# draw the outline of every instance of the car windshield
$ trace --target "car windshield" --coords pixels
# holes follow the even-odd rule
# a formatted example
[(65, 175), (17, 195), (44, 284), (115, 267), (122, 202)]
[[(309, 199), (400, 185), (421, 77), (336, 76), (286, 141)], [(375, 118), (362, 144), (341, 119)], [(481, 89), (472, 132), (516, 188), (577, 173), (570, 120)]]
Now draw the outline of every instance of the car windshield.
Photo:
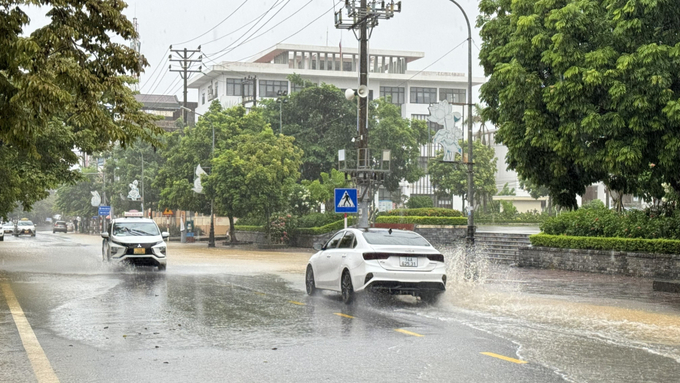
[(115, 223), (113, 227), (113, 236), (151, 236), (160, 235), (159, 229), (155, 223), (151, 222), (124, 222), (120, 223)]
[(18, 224), (18, 226), (31, 226), (34, 224), (30, 221), (19, 221)]
[(62, 221), (58, 221), (54, 224), (57, 225), (66, 225), (66, 222)]
[(362, 233), (365, 240), (372, 245), (389, 245), (412, 246), (431, 246), (423, 237), (415, 233), (411, 232), (394, 231), (390, 234), (387, 230), (383, 231), (371, 231)]

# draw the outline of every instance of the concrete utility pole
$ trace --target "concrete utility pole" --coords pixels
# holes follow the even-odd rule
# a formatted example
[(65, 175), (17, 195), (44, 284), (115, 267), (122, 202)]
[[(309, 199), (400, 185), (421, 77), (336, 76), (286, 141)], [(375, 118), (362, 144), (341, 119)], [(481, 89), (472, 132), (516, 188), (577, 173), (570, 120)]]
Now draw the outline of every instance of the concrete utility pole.
[[(253, 103), (253, 107), (257, 106), (257, 76), (246, 76), (241, 81), (241, 85), (242, 107), (246, 107), (247, 104), (251, 102)], [(251, 95), (246, 95), (246, 89), (250, 89), (245, 86), (248, 85), (252, 85), (252, 98), (250, 97)]]
[[(359, 76), (359, 87), (357, 93), (360, 97), (359, 102), (357, 134), (356, 144), (358, 151), (358, 158), (357, 169), (353, 171), (358, 189), (359, 220), (358, 226), (362, 228), (369, 228), (369, 211), (372, 198), (371, 186), (376, 184), (377, 178), (368, 147), (368, 132), (367, 128), (368, 118), (368, 81), (369, 61), (368, 44), (369, 36), (379, 19), (389, 19), (393, 17), (395, 12), (401, 12), (401, 1), (388, 3), (384, 1), (380, 2), (364, 0), (346, 0), (345, 5), (347, 15), (351, 22), (343, 23), (343, 9), (335, 12), (335, 28), (352, 30), (359, 41), (360, 49)], [(344, 62), (341, 54), (340, 61), (340, 67), (342, 71)]]
[[(185, 125), (188, 124), (188, 120), (186, 108), (188, 108), (187, 103), (188, 103), (187, 96), (188, 91), (187, 85), (189, 73), (201, 73), (202, 66), (199, 66), (198, 70), (192, 70), (193, 63), (202, 63), (202, 56), (199, 56), (198, 59), (192, 59), (193, 55), (201, 53), (201, 47), (199, 46), (197, 50), (189, 50), (185, 48), (182, 50), (173, 50), (171, 45), (170, 47), (171, 53), (169, 57), (169, 62), (176, 62), (180, 63), (180, 69), (172, 69), (172, 63), (169, 67), (169, 72), (178, 72), (183, 80), (183, 107), (185, 108), (183, 111), (183, 120)], [(177, 55), (178, 59), (173, 59), (173, 54)]]

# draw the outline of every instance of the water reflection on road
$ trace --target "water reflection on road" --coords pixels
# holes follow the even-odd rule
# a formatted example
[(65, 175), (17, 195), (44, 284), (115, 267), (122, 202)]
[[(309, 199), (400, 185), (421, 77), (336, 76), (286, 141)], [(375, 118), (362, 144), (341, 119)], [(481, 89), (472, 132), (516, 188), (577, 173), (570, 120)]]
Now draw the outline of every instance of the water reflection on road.
[(508, 339), (520, 345), (519, 355), (527, 360), (539, 362), (554, 369), (573, 381), (601, 382), (646, 381), (664, 382), (677, 381), (680, 374), (680, 295), (653, 291), (651, 280), (631, 277), (548, 270), (524, 269), (491, 264), (479, 256), (477, 266), (479, 271), (474, 281), (464, 280), (463, 251), (450, 249), (446, 251), (451, 277), (447, 292), (440, 306), (415, 314), (438, 318), (443, 321), (456, 321)]

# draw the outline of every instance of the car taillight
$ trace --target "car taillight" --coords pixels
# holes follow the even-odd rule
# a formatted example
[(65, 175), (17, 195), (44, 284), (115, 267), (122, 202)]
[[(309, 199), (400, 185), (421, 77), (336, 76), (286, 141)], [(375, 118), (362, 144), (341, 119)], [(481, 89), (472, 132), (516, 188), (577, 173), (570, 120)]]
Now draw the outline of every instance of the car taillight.
[(442, 262), (443, 264), (444, 260), (444, 256), (441, 254), (430, 254), (426, 257), (431, 261)]
[(363, 256), (364, 260), (371, 260), (388, 259), (391, 255), (395, 255), (394, 254), (386, 253), (378, 253), (372, 252), (370, 253), (363, 253)]

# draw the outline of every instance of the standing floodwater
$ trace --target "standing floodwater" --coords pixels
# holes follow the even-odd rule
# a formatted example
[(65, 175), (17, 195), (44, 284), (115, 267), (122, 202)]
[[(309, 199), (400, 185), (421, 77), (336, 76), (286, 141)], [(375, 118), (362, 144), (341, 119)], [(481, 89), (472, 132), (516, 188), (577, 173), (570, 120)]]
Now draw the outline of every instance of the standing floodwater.
[(653, 291), (651, 280), (639, 278), (550, 270), (525, 269), (491, 263), (482, 247), (471, 254), (463, 247), (442, 249), (448, 264), (448, 277), (447, 291), (441, 305), (421, 315), (437, 317), (443, 321), (457, 321), (507, 339), (520, 345), (518, 353), (523, 359), (548, 366), (568, 380), (580, 382), (666, 382), (677, 381), (680, 374), (680, 295)]

